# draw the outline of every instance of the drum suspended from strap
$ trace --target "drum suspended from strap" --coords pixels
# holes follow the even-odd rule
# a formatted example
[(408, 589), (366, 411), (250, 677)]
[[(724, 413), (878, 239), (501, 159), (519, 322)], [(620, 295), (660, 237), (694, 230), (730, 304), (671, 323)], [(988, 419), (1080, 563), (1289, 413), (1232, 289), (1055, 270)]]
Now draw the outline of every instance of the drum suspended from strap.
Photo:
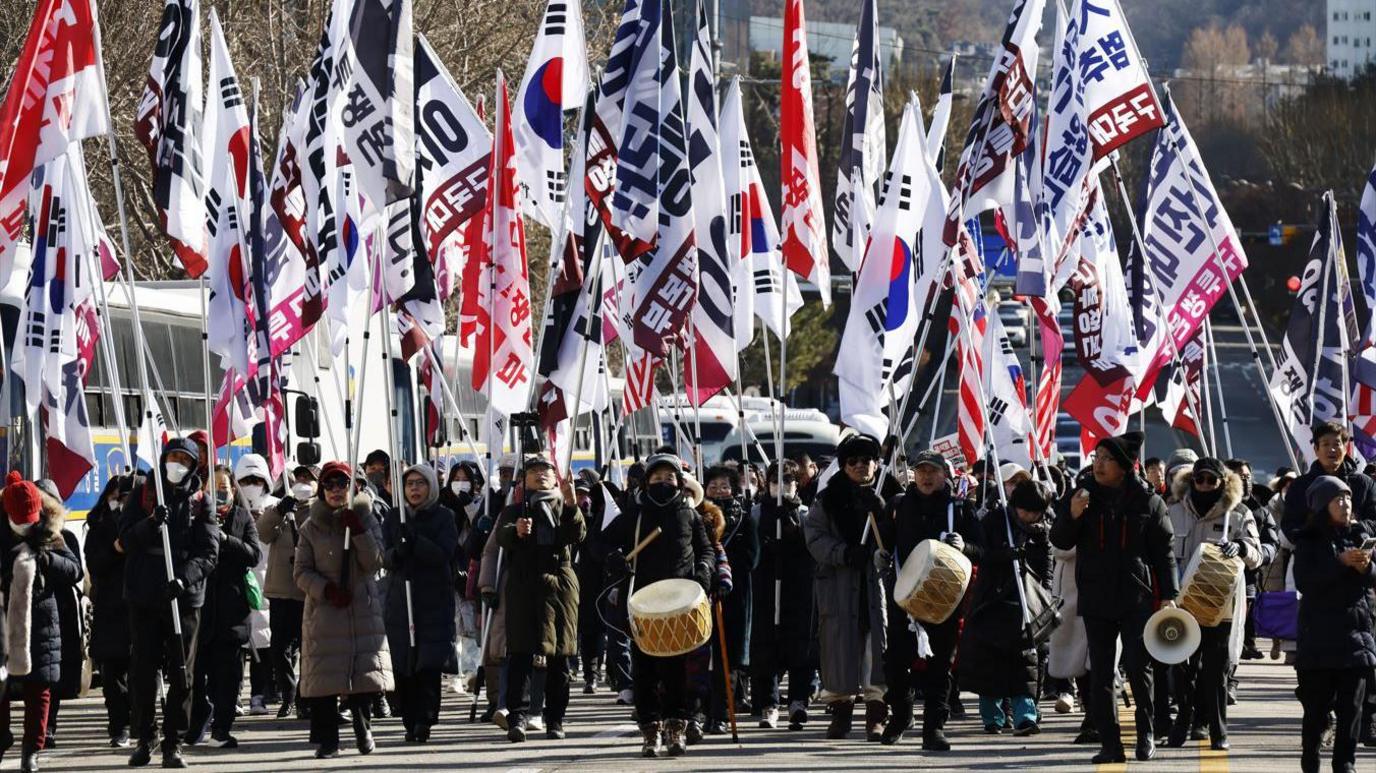
[(962, 552), (941, 541), (929, 539), (918, 544), (904, 562), (895, 583), (894, 595), (896, 603), (914, 618), (924, 623), (939, 624), (949, 619), (963, 599), (972, 575), (972, 565)]
[(1241, 586), (1244, 563), (1240, 557), (1225, 558), (1218, 547), (1212, 543), (1201, 544), (1191, 559), (1183, 576), (1180, 595), (1177, 601), (1179, 607), (1190, 613), (1201, 626), (1212, 627), (1219, 625), (1234, 609), (1234, 595)]
[(666, 579), (651, 584), (636, 591), (629, 599), (628, 608), (632, 636), (637, 646), (646, 654), (659, 657), (672, 657), (693, 651), (710, 639), (712, 628), (711, 609), (706, 594), (696, 581), (683, 579)]

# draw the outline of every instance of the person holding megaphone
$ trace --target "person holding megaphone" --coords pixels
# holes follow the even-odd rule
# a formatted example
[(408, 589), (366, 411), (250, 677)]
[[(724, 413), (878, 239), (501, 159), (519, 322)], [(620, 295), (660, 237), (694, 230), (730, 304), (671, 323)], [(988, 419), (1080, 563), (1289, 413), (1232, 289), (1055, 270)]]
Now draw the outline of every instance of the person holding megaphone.
[(1143, 639), (1144, 627), (1157, 602), (1173, 604), (1178, 588), (1172, 530), (1165, 503), (1135, 471), (1135, 463), (1145, 437), (1137, 431), (1099, 441), (1095, 450), (1091, 473), (1081, 475), (1058, 512), (1049, 537), (1056, 548), (1077, 550), (1078, 613), (1084, 622), (1089, 643), (1091, 686), (1088, 710), (1095, 718), (1102, 748), (1093, 758), (1094, 764), (1125, 762), (1120, 728), (1115, 707), (1117, 641), (1122, 638), (1123, 664), (1131, 685), (1136, 709), (1136, 757), (1143, 762), (1154, 757), (1152, 672)]
[[(1168, 511), (1175, 537), (1177, 565), (1183, 573), (1205, 544), (1213, 544), (1218, 550), (1208, 552), (1218, 560), (1241, 559), (1243, 568), (1254, 569), (1261, 564), (1261, 546), (1254, 518), (1243, 502), (1243, 482), (1217, 458), (1208, 457), (1197, 460), (1191, 471), (1178, 474), (1171, 484), (1176, 499)], [(1245, 609), (1245, 588), (1240, 570), (1235, 576), (1230, 594), (1215, 594), (1222, 619), (1217, 625), (1202, 625), (1199, 649), (1176, 667), (1175, 679), (1179, 712), (1170, 731), (1167, 746), (1181, 747), (1191, 738), (1193, 729), (1207, 726), (1213, 750), (1228, 750), (1226, 715), (1226, 676), (1241, 655)]]

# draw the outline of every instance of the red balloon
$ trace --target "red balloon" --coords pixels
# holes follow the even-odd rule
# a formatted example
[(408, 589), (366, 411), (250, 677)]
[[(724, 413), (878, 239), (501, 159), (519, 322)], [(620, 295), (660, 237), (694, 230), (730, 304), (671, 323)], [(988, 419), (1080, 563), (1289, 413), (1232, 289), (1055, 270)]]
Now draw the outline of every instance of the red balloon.
[(1297, 276), (1292, 276), (1287, 279), (1287, 287), (1290, 293), (1297, 293), (1301, 286), (1301, 279)]

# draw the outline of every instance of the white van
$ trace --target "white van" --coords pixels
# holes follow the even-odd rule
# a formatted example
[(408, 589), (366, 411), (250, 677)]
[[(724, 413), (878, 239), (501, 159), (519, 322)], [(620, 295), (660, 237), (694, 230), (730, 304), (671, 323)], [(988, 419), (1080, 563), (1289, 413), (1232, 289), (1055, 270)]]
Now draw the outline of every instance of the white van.
[[(823, 412), (810, 409), (790, 409), (785, 412), (784, 442), (784, 456), (791, 459), (804, 452), (814, 459), (833, 456), (840, 437), (840, 428), (830, 422)], [(748, 460), (752, 463), (763, 464), (774, 459), (777, 453), (775, 445), (778, 428), (777, 416), (748, 418), (744, 432), (739, 428), (728, 436), (723, 445), (721, 461), (739, 461), (742, 457), (742, 439), (747, 447)]]

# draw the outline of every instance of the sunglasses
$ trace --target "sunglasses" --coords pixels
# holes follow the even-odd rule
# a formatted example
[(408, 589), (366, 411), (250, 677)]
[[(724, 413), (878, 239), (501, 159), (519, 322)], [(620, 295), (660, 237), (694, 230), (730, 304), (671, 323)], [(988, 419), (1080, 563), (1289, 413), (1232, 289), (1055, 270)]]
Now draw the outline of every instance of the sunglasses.
[(1218, 477), (1212, 474), (1207, 473), (1195, 474), (1192, 479), (1196, 484), (1205, 485), (1217, 485), (1219, 481)]
[(845, 460), (845, 465), (850, 466), (867, 465), (878, 461), (877, 457), (871, 456), (857, 456)]
[(321, 489), (327, 491), (335, 491), (347, 489), (349, 485), (348, 478), (333, 478), (320, 482)]

